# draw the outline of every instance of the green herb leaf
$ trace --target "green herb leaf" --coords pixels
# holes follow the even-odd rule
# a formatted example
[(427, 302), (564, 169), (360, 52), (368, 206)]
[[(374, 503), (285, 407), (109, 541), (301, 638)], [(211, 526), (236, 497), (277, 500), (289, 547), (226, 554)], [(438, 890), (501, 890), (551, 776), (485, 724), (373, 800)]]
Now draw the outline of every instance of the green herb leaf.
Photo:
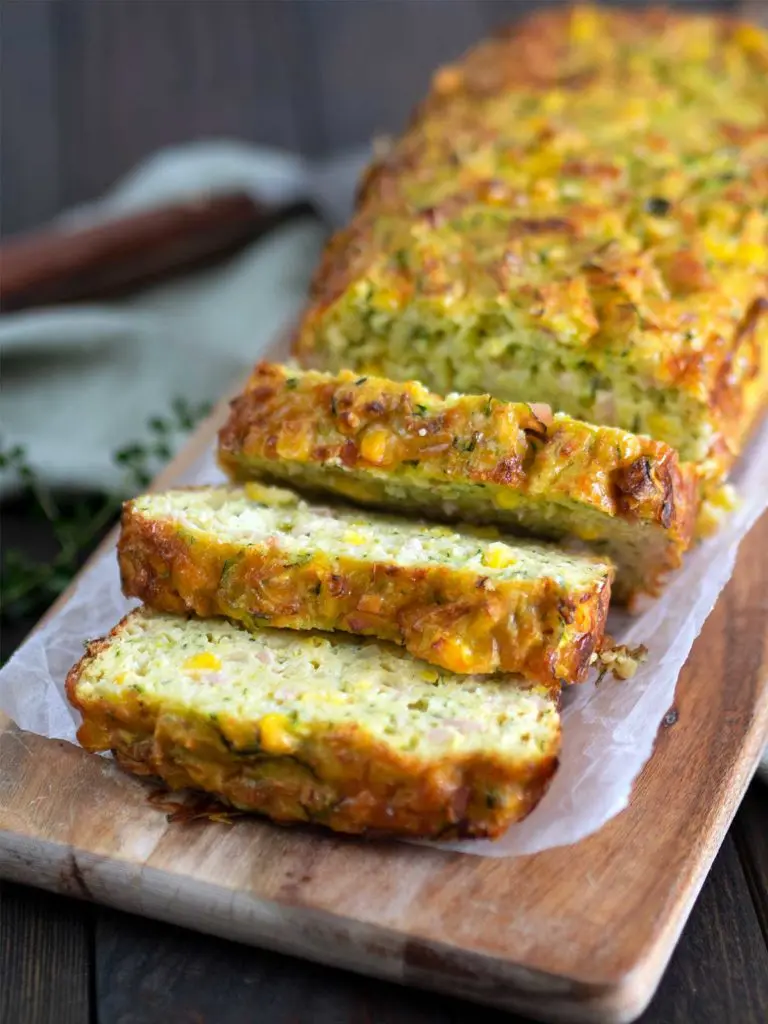
[[(41, 612), (68, 586), (87, 552), (91, 550), (106, 528), (119, 514), (122, 503), (121, 495), (104, 492), (94, 498), (68, 503), (61, 509), (29, 463), (24, 446), (16, 444), (10, 447), (0, 446), (0, 468), (14, 473), (23, 487), (22, 500), (30, 516), (49, 520), (58, 549), (54, 556), (43, 562), (36, 561), (24, 552), (12, 549), (4, 550), (0, 562), (3, 585), (0, 597), (0, 616), (9, 620)], [(147, 428), (151, 438), (148, 444), (136, 442), (124, 446), (113, 454), (113, 461), (125, 470), (127, 490), (143, 490), (172, 454), (170, 434), (190, 431), (211, 409), (209, 402), (193, 406), (182, 397), (172, 403), (173, 419), (155, 416), (148, 421)]]

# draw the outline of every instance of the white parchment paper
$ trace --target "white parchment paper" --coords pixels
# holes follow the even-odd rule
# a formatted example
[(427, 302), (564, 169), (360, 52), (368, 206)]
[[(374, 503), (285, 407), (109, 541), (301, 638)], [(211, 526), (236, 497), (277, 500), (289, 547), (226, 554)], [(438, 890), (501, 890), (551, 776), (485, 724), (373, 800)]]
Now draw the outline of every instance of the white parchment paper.
[[(611, 612), (608, 631), (620, 642), (632, 645), (642, 642), (649, 648), (649, 657), (632, 680), (619, 682), (607, 676), (598, 688), (591, 682), (567, 690), (563, 718), (564, 741), (560, 768), (546, 797), (525, 822), (511, 828), (500, 841), (469, 841), (439, 845), (467, 853), (496, 857), (526, 854), (576, 842), (597, 830), (627, 805), (634, 780), (650, 756), (659, 725), (673, 702), (677, 677), (695, 639), (732, 572), (739, 543), (768, 505), (768, 422), (748, 451), (734, 480), (741, 502), (718, 533), (690, 552), (683, 568), (672, 578), (661, 599), (650, 603), (642, 614), (634, 617)], [(115, 552), (111, 550), (86, 572), (70, 602), (20, 649), (0, 673), (0, 709), (25, 730), (74, 742), (78, 718), (64, 698), (63, 684), (69, 667), (81, 656), (83, 641), (107, 633), (133, 604), (121, 595)], [(211, 451), (178, 483), (214, 483), (221, 479)]]

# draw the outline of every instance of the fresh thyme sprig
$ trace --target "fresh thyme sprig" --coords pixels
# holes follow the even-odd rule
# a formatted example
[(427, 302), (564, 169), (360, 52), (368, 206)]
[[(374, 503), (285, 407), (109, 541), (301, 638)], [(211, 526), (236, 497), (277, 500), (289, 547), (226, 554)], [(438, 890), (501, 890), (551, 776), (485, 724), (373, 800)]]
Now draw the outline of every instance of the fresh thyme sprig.
[[(18, 550), (3, 551), (0, 561), (0, 617), (12, 619), (44, 610), (68, 585), (77, 571), (85, 554), (89, 552), (106, 528), (119, 514), (123, 497), (106, 491), (77, 501), (57, 502), (28, 461), (24, 447), (15, 445), (9, 448), (0, 448), (0, 469), (14, 473), (24, 488), (24, 496), (29, 514), (49, 520), (58, 550), (51, 559), (41, 562)], [(146, 487), (159, 470), (172, 456), (172, 438), (187, 433), (211, 410), (208, 403), (193, 405), (180, 397), (172, 402), (171, 415), (148, 420), (149, 440), (126, 445), (114, 454), (113, 459), (125, 471), (125, 492), (136, 492)]]

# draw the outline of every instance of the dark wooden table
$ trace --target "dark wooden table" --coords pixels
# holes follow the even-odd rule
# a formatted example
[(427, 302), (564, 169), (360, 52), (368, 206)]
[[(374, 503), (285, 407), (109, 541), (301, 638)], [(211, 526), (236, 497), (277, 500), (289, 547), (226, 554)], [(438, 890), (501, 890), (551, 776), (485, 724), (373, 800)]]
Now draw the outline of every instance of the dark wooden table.
[[(481, 1015), (486, 1024), (522, 1022), (519, 1018), (226, 942), (6, 883), (0, 887), (0, 1021), (4, 1024), (297, 1024), (456, 1024)], [(753, 786), (713, 867), (654, 1002), (642, 1019), (643, 1024), (763, 1024), (768, 1018), (768, 804), (765, 791)]]
[[(522, 1020), (496, 1012), (235, 944), (17, 885), (0, 882), (0, 1024), (277, 1024), (445, 1024), (464, 1021), (481, 1012), (488, 1023)], [(658, 994), (643, 1019), (644, 1024), (760, 1024), (768, 1022), (768, 787), (755, 781), (743, 803), (698, 900)], [(30, 519), (22, 505), (14, 502), (3, 507), (0, 525), (4, 543), (44, 556), (52, 541), (45, 524)], [(3, 656), (7, 656), (34, 622), (29, 619), (5, 625), (1, 635)]]
[[(63, 207), (95, 196), (156, 148), (199, 137), (236, 136), (318, 155), (398, 127), (413, 102), (425, 89), (431, 67), (457, 53), (487, 30), (533, 5), (522, 0), (376, 0), (357, 4), (335, 0), (191, 0), (187, 3), (65, 0), (4, 3), (0, 49), (1, 213), (4, 233), (37, 226)], [(0, 883), (0, 1024), (434, 1024), (469, 1020), (481, 1013), (488, 1024), (520, 1019), (238, 945), (15, 885)], [(768, 787), (753, 784), (699, 897), (645, 1024), (763, 1024), (768, 1018)], [(44, 551), (47, 538), (14, 507), (4, 509), (2, 542)], [(746, 8), (759, 15), (768, 0), (701, 0), (699, 7)], [(3, 637), (6, 656), (33, 623), (28, 621), (5, 626)]]

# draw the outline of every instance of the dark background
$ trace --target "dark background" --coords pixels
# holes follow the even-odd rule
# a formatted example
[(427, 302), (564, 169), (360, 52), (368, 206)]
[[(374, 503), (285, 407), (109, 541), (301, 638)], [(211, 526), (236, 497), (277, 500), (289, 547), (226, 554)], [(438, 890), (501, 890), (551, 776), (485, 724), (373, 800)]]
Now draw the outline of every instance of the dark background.
[[(57, 0), (6, 0), (0, 6), (0, 232), (8, 234), (38, 226), (62, 209), (99, 194), (157, 148), (197, 138), (228, 137), (271, 144), (318, 156), (367, 140), (373, 133), (396, 131), (425, 90), (432, 70), (492, 29), (537, 5), (523, 0)], [(486, 1024), (515, 1024), (513, 1017), (240, 946), (17, 886), (0, 883), (0, 1024), (454, 1024), (482, 1016)], [(724, 844), (644, 1024), (762, 1024), (768, 1017), (768, 807), (765, 789), (754, 785)], [(46, 543), (17, 516), (7, 519), (2, 543)], [(750, 5), (727, 0), (694, 5), (735, 10)], [(5, 639), (16, 642), (31, 622), (16, 623)], [(768, 0), (751, 0), (752, 13), (767, 14)]]
[[(315, 156), (368, 140), (373, 133), (396, 131), (426, 90), (433, 68), (459, 54), (484, 34), (540, 5), (528, 0), (9, 0), (5, 0), (0, 31), (0, 122), (2, 126), (0, 224), (5, 235), (38, 225), (63, 208), (98, 195), (142, 159), (162, 146), (198, 138), (227, 137), (271, 144)], [(707, 0), (682, 6), (726, 10), (746, 6), (733, 0)]]

